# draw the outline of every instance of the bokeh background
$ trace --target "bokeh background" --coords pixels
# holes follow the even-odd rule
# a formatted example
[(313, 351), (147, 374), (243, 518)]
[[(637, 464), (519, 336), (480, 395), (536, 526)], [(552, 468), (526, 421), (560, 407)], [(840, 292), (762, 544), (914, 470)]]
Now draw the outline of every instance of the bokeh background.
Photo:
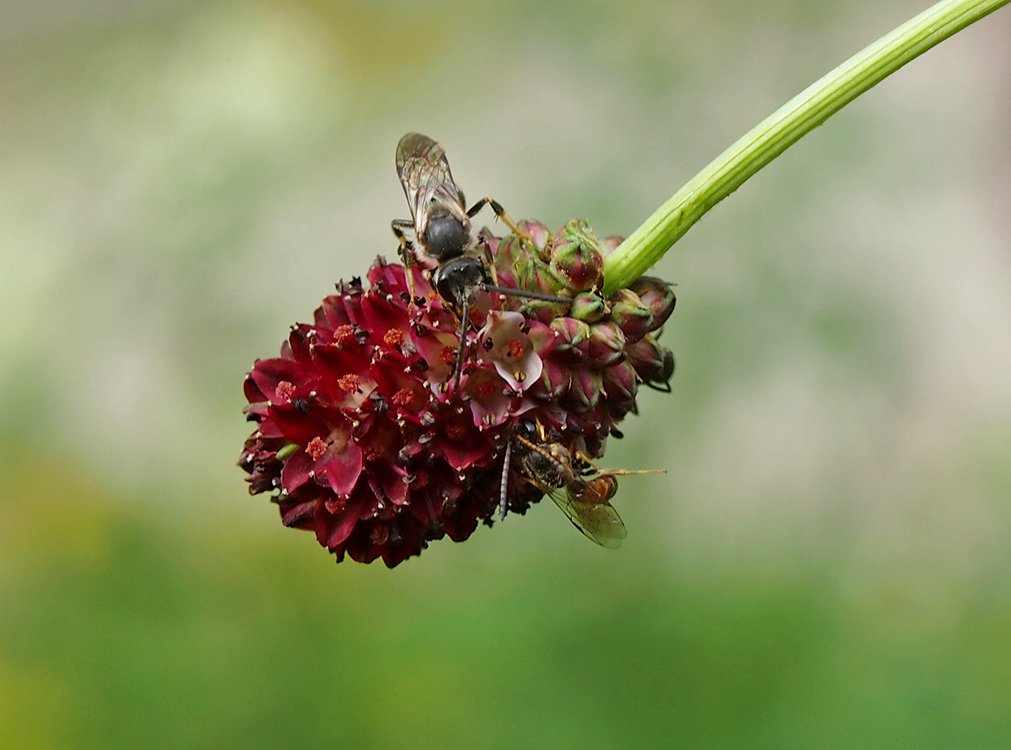
[(236, 462), (246, 434), (240, 381), (255, 357), (274, 355), (291, 322), (306, 319), (337, 278), (362, 272), (375, 254), (394, 252), (388, 219), (405, 214), (392, 156), (400, 134), (416, 129), (442, 140), (467, 195), (494, 194), (515, 217), (589, 218), (600, 234), (626, 233), (730, 142), (816, 77), (926, 6), (922, 0), (597, 2), (248, 2), (15, 0), (3, 4), (0, 47), (0, 746), (14, 748), (205, 747), (1008, 747), (1011, 739), (1011, 25), (1007, 8), (940, 46), (830, 120), (714, 211), (665, 257), (657, 271), (678, 284), (679, 306), (663, 337), (679, 358), (671, 395), (646, 392), (606, 464), (668, 469), (667, 476), (626, 479), (616, 502), (630, 531), (620, 552), (589, 545), (549, 503), (458, 545), (444, 540), (395, 570), (332, 561), (309, 534), (283, 529), (265, 496), (249, 498)]

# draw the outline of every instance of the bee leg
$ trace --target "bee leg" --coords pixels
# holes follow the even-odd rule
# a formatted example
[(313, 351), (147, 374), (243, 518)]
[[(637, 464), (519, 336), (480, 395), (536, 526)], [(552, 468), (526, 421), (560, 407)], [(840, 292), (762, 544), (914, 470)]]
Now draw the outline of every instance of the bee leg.
[(486, 196), (478, 200), (467, 212), (468, 217), (472, 218), (486, 205), (490, 205), (496, 216), (506, 224), (513, 233), (515, 235), (525, 241), (532, 242), (532, 238), (520, 229), (518, 226), (506, 213), (503, 207), (494, 199), (489, 196)]
[(481, 243), (483, 246), (487, 269), (488, 269), (491, 279), (493, 285), (498, 286), (497, 272), (492, 253), (488, 244), (486, 243)]
[(405, 274), (410, 297), (409, 306), (413, 307), (415, 298), (413, 266), (413, 247), (404, 230), (409, 230), (413, 232), (413, 224), (410, 220), (394, 219), (391, 223), (391, 229), (399, 244), (398, 252), (405, 268)]
[(401, 253), (411, 247), (411, 241), (408, 239), (407, 230), (413, 234), (414, 230), (412, 222), (408, 220), (400, 219), (393, 219), (391, 222), (391, 229), (399, 244)]

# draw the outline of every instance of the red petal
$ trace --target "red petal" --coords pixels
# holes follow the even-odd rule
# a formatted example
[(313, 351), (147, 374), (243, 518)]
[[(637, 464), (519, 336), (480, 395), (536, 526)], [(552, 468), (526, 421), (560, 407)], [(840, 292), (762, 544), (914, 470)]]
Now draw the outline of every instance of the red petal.
[(378, 339), (385, 336), (389, 330), (398, 330), (402, 332), (405, 340), (408, 336), (410, 325), (405, 302), (395, 303), (400, 300), (389, 301), (375, 294), (368, 294), (363, 301), (363, 310), (367, 326)]
[(271, 407), (268, 412), (268, 418), (261, 422), (261, 431), (265, 437), (283, 437), (289, 442), (305, 445), (314, 437), (323, 433), (325, 427), (317, 414), (304, 414), (289, 406), (283, 408)]
[(476, 435), (468, 435), (466, 439), (456, 441), (443, 436), (438, 441), (438, 447), (441, 451), (446, 461), (454, 470), (461, 471), (488, 457), (493, 448), (483, 434)]
[(317, 465), (316, 470), (317, 482), (324, 482), (336, 493), (340, 496), (348, 495), (356, 484), (363, 466), (361, 447), (350, 439), (340, 452), (328, 452)]
[(298, 450), (287, 459), (281, 471), (282, 484), (285, 490), (290, 493), (295, 491), (309, 480), (309, 473), (313, 467), (313, 460), (302, 450)]
[(317, 528), (317, 538), (321, 544), (332, 550), (336, 549), (346, 541), (354, 529), (358, 521), (362, 509), (366, 504), (367, 496), (360, 494), (348, 499), (343, 509), (336, 514), (323, 514), (322, 522)]
[(318, 500), (314, 499), (291, 503), (285, 502), (280, 504), (282, 522), (285, 526), (304, 529), (308, 529), (312, 527), (316, 512)]
[(370, 473), (376, 478), (376, 469), (379, 468), (377, 483), (385, 496), (393, 503), (397, 505), (404, 505), (407, 499), (408, 485), (403, 481), (404, 471), (399, 467), (391, 465), (382, 465), (373, 468)]
[(348, 314), (343, 297), (336, 295), (331, 295), (324, 298), (322, 304), (315, 312), (314, 319), (318, 327), (325, 327), (330, 329), (334, 329), (341, 325), (345, 325), (352, 324), (352, 320)]
[(301, 365), (288, 359), (274, 358), (257, 362), (250, 376), (257, 387), (268, 399), (275, 399), (276, 389), (279, 382), (286, 381), (299, 386), (305, 377), (305, 368)]

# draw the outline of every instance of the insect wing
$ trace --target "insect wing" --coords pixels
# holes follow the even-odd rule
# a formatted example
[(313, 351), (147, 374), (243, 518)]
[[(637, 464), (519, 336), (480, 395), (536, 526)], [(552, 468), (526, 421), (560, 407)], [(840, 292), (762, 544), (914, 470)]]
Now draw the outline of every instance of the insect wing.
[(403, 187), (416, 232), (419, 238), (423, 237), (427, 226), (429, 208), (434, 204), (445, 205), (459, 215), (465, 215), (463, 194), (453, 179), (445, 152), (441, 145), (427, 136), (417, 133), (407, 133), (399, 142), (396, 153), (396, 168)]
[(609, 503), (590, 503), (574, 498), (569, 494), (553, 489), (547, 493), (576, 527), (587, 537), (596, 543), (607, 548), (618, 548), (627, 534), (625, 526), (617, 512)]

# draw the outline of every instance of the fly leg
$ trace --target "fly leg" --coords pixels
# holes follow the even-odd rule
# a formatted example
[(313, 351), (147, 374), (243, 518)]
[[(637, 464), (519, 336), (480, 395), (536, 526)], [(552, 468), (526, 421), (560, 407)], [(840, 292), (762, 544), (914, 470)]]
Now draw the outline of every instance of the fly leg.
[(599, 475), (624, 476), (650, 474), (667, 474), (666, 469), (635, 470), (613, 469), (604, 469), (596, 465), (591, 458), (581, 451), (578, 450), (574, 452), (578, 461), (589, 468), (580, 472), (585, 475), (594, 474)]

